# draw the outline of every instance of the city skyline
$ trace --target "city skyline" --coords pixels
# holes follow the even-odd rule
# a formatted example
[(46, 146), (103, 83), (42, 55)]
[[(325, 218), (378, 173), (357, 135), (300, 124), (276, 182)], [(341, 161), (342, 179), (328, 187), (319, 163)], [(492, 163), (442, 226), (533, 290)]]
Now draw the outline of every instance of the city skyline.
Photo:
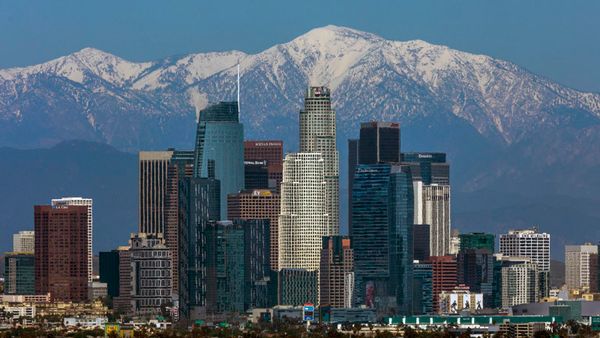
[(363, 3), (358, 0), (248, 3), (238, 0), (205, 3), (186, 0), (169, 4), (155, 0), (48, 3), (35, 0), (0, 5), (0, 72), (0, 336), (156, 336), (465, 337), (596, 337), (600, 332), (600, 122), (600, 44), (595, 43), (600, 27), (600, 3), (547, 0), (543, 6), (530, 0), (442, 2), (437, 1)]

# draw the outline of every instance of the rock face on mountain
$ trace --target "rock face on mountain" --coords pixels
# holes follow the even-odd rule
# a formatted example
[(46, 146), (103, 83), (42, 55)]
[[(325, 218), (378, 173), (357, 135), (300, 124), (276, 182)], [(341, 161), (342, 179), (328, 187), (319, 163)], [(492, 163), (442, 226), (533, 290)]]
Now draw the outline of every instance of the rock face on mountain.
[(298, 115), (307, 85), (326, 85), (332, 89), (338, 117), (338, 145), (344, 156), (347, 138), (357, 136), (359, 122), (374, 120), (400, 121), (402, 125), (403, 150), (448, 151), (453, 167), (455, 226), (465, 229), (481, 228), (496, 232), (506, 228), (538, 224), (542, 229), (577, 226), (587, 229), (600, 239), (600, 213), (593, 206), (600, 202), (596, 189), (600, 180), (600, 94), (580, 92), (560, 85), (509, 62), (463, 52), (421, 41), (390, 41), (372, 34), (342, 27), (328, 26), (315, 29), (287, 43), (277, 45), (257, 54), (246, 54), (238, 51), (194, 54), (150, 62), (137, 63), (91, 48), (35, 66), (0, 70), (0, 145), (25, 148), (53, 145), (63, 140), (78, 139), (107, 143), (125, 151), (171, 147), (192, 148), (197, 113), (210, 102), (235, 99), (238, 62), (241, 69), (241, 116), (247, 138), (277, 138), (285, 141), (287, 150), (297, 150)]

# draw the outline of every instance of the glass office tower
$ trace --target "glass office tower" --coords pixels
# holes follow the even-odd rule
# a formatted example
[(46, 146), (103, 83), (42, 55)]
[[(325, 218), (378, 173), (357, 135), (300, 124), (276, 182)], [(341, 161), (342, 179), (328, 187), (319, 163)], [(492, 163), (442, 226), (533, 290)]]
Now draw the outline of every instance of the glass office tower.
[(370, 165), (359, 165), (356, 170), (353, 187), (352, 213), (352, 234), (355, 263), (355, 280), (356, 290), (355, 295), (357, 304), (376, 308), (381, 313), (409, 313), (412, 309), (412, 272), (413, 250), (412, 246), (413, 218), (413, 204), (412, 179), (409, 166), (387, 164), (372, 164)]
[(226, 215), (228, 194), (237, 193), (244, 188), (244, 153), (243, 126), (239, 121), (238, 102), (221, 102), (210, 106), (200, 111), (197, 129), (194, 164), (194, 177), (199, 178), (209, 177), (209, 160), (214, 161), (215, 178), (220, 181), (220, 215)]
[(394, 163), (400, 162), (400, 127), (399, 123), (387, 122), (374, 122), (361, 123), (360, 131), (359, 150), (359, 164)]

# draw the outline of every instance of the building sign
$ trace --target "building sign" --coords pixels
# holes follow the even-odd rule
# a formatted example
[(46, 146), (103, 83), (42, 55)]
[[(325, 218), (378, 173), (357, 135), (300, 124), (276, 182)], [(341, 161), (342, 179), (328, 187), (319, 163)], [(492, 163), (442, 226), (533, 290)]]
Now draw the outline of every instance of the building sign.
[(306, 303), (303, 307), (303, 320), (306, 321), (314, 321), (314, 315), (315, 309), (314, 304), (310, 303)]

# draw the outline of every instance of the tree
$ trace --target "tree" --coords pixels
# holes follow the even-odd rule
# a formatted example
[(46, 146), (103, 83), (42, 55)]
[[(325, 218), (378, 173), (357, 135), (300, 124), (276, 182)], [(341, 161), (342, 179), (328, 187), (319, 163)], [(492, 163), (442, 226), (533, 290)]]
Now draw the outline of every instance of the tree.
[(533, 337), (536, 338), (551, 338), (551, 336), (550, 332), (549, 332), (545, 330), (541, 331), (537, 331), (535, 332)]

